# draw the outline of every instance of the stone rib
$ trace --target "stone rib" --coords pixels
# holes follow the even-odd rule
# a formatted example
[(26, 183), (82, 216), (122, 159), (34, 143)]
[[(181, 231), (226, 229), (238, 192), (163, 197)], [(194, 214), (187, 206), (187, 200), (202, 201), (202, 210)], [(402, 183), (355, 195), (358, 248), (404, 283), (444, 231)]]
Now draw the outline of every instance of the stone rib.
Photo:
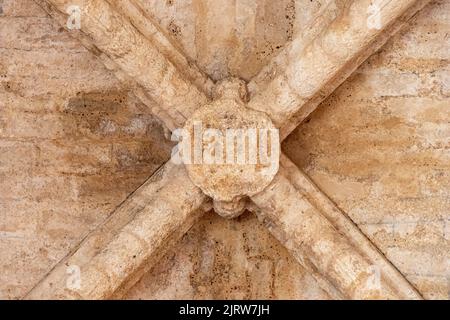
[[(266, 191), (254, 197), (254, 202), (262, 208), (256, 210), (260, 217), (269, 223), (268, 227), (293, 253), (298, 260), (312, 271), (321, 274), (333, 286), (339, 289), (343, 296), (355, 298), (421, 298), (409, 284), (370, 243), (343, 213), (338, 210), (301, 172), (296, 174), (288, 160), (283, 159), (283, 171)], [(255, 94), (249, 106), (265, 112), (278, 122), (284, 138), (295, 127), (360, 64), (377, 49), (417, 11), (429, 1), (403, 1), (388, 1), (382, 12), (383, 18), (387, 21), (381, 30), (376, 31), (364, 29), (361, 20), (351, 21), (369, 1), (349, 2), (343, 15), (332, 24), (329, 30), (315, 40), (303, 52), (299, 60), (287, 64), (285, 73), (275, 70), (275, 78), (268, 84), (268, 92)], [(38, 298), (50, 293), (59, 298), (105, 298), (119, 294), (137, 279), (147, 261), (156, 259), (164, 251), (153, 248), (161, 244), (160, 238), (148, 233), (136, 235), (139, 225), (148, 221), (140, 216), (139, 224), (132, 219), (120, 225), (118, 235), (97, 246), (96, 252), (92, 254), (92, 244), (84, 245), (87, 250), (78, 248), (81, 253), (73, 261), (83, 262), (82, 273), (87, 275), (87, 281), (80, 291), (68, 293), (62, 286), (65, 273), (64, 265), (58, 267), (30, 293), (29, 298)], [(108, 8), (106, 16), (117, 22), (111, 30), (103, 26), (98, 19), (92, 19), (82, 36), (97, 45), (92, 47), (111, 69), (115, 70), (127, 81), (137, 81), (144, 100), (150, 95), (153, 99), (158, 88), (145, 87), (147, 78), (139, 69), (139, 62), (127, 64), (123, 57), (142, 57), (142, 52), (136, 52), (136, 46), (126, 49), (121, 37), (133, 35), (142, 41), (142, 35), (134, 29), (104, 1), (95, 2), (95, 6), (87, 7), (89, 12), (99, 13)], [(194, 86), (197, 91), (189, 100), (192, 105), (182, 110), (177, 109), (171, 101), (186, 101), (186, 96), (171, 92), (156, 97), (156, 104), (161, 105), (169, 128), (173, 129), (191, 115), (194, 110), (207, 100)], [(369, 269), (373, 265), (382, 266), (381, 291), (368, 290), (365, 285), (370, 278)], [(298, 74), (298, 65), (309, 66), (308, 73), (314, 81), (307, 83), (304, 76)], [(117, 41), (117, 46), (102, 42), (96, 36), (104, 32)], [(53, 292), (49, 284), (53, 273), (63, 292)], [(292, 203), (304, 209), (299, 211), (283, 204), (282, 197), (288, 197)], [(135, 264), (128, 252), (127, 244), (141, 257)], [(149, 45), (152, 32), (141, 27), (139, 31), (144, 34)], [(179, 230), (185, 230), (184, 224), (190, 225), (186, 216), (178, 222)], [(164, 210), (164, 203), (154, 198), (158, 210)], [(343, 48), (334, 49), (334, 43), (343, 39)], [(60, 11), (65, 1), (48, 1), (59, 4)], [(170, 207), (179, 200), (170, 198)], [(80, 1), (89, 6), (95, 1)], [(322, 59), (319, 66), (310, 63)], [(136, 193), (128, 201), (134, 204)], [(166, 223), (159, 218), (152, 223)], [(291, 48), (290, 56), (295, 56), (295, 49)], [(123, 266), (122, 262), (130, 260), (131, 264)], [(200, 210), (192, 210), (193, 215), (197, 215)], [(174, 228), (174, 235), (181, 233)], [(167, 81), (160, 88), (166, 88)], [(202, 204), (208, 201), (203, 197)], [(118, 1), (107, 0), (114, 4)], [(170, 238), (167, 231), (166, 240)], [(170, 70), (170, 78), (174, 77)]]
[[(119, 13), (105, 0), (80, 0), (76, 1), (68, 0), (37, 0), (48, 12), (58, 12), (58, 20), (64, 25), (68, 18), (67, 8), (74, 5), (79, 6), (81, 13), (81, 31), (71, 30), (74, 36), (83, 38), (83, 43), (103, 59), (109, 68), (120, 70), (122, 77), (135, 83), (143, 89), (144, 93), (151, 97), (163, 112), (169, 114), (171, 118), (179, 119), (175, 124), (178, 128), (191, 113), (207, 101), (206, 95), (186, 79), (149, 39), (136, 29), (132, 23)], [(156, 37), (162, 42), (162, 34)]]
[(167, 36), (150, 15), (146, 11), (142, 5), (142, 0), (107, 0), (115, 9), (130, 21), (132, 21), (133, 25), (148, 39), (154, 44), (164, 56), (167, 59), (176, 67), (178, 71), (184, 75), (186, 79), (195, 85), (207, 96), (211, 97), (214, 84), (211, 79), (198, 68), (194, 62), (188, 60), (185, 54), (179, 46)]
[(375, 52), (417, 12), (427, 4), (430, 0), (386, 0), (381, 2), (380, 12), (382, 25), (380, 29), (368, 27), (369, 7), (374, 2), (370, 0), (342, 1), (339, 15), (322, 34), (317, 37), (305, 48), (301, 45), (302, 37), (297, 37), (280, 54), (286, 57), (287, 61), (280, 63), (277, 58), (275, 63), (270, 64), (268, 69), (263, 70), (249, 86), (251, 91), (252, 99), (249, 104), (251, 108), (265, 112), (269, 115), (277, 126), (281, 128), (281, 136), (285, 138), (327, 97), (346, 79), (354, 72), (359, 65)]
[[(119, 294), (131, 286), (139, 279), (141, 275), (152, 267), (171, 244), (179, 239), (205, 211), (210, 209), (211, 205), (207, 197), (197, 188), (190, 181), (183, 166), (178, 166), (168, 162), (114, 211), (110, 217), (94, 231), (89, 234), (67, 257), (57, 264), (51, 272), (26, 295), (25, 299), (106, 299)], [(66, 273), (69, 266), (75, 266), (80, 268), (80, 288), (75, 288), (66, 285), (70, 276)]]
[[(316, 271), (338, 289), (344, 297), (355, 299), (421, 299), (420, 295), (392, 265), (370, 242), (352, 222), (287, 158), (283, 155), (279, 174), (266, 190), (251, 198), (258, 208), (254, 210), (260, 218), (279, 241), (283, 243), (300, 263), (310, 270)], [(376, 273), (378, 269), (381, 276), (378, 287)]]

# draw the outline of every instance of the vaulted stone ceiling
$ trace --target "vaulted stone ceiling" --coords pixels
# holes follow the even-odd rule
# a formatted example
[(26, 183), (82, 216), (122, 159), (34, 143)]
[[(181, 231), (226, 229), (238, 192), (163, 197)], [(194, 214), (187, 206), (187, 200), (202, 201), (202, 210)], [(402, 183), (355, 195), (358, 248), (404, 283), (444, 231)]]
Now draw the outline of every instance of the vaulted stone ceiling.
[[(103, 57), (96, 58), (66, 31), (30, 1), (3, 1), (0, 32), (2, 41), (0, 120), (1, 127), (2, 167), (1, 202), (2, 296), (9, 298), (25, 296), (42, 278), (44, 285), (34, 290), (36, 296), (52, 294), (45, 288), (46, 274), (77, 245), (108, 216), (113, 217), (117, 206), (168, 158), (171, 145), (164, 137), (168, 117), (157, 101), (142, 100), (132, 81), (105, 69)], [(446, 298), (448, 293), (449, 159), (448, 39), (450, 2), (434, 1), (413, 18), (404, 29), (366, 62), (317, 109), (284, 143), (284, 151), (359, 227), (414, 287), (426, 298)], [(129, 298), (336, 298), (350, 295), (335, 282), (341, 279), (325, 274), (308, 271), (298, 263), (300, 246), (286, 244), (291, 254), (249, 213), (233, 221), (223, 220), (210, 211), (179, 242), (139, 265), (138, 276), (126, 280), (119, 293)], [(166, 1), (137, 1), (157, 28), (161, 27), (177, 49), (215, 81), (234, 76), (250, 81), (267, 65), (277, 71), (277, 58), (295, 39), (302, 38), (293, 52), (298, 52), (324, 33), (351, 1), (255, 1)], [(263, 72), (249, 87), (252, 92), (265, 85)], [(78, 256), (83, 262), (91, 253), (78, 250)], [(187, 76), (199, 80), (198, 71), (189, 70)], [(143, 278), (129, 290), (129, 286), (144, 274)], [(114, 222), (111, 231), (124, 222)], [(363, 246), (356, 236), (356, 246)], [(399, 277), (388, 270), (389, 277)], [(264, 199), (255, 199), (263, 206)]]

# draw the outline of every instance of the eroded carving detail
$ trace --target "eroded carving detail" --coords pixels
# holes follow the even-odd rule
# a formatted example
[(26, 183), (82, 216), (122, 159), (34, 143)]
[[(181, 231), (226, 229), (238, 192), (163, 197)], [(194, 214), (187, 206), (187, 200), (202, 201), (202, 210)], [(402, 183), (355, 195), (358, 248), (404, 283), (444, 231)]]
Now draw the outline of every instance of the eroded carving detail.
[(186, 165), (191, 180), (209, 196), (214, 199), (214, 207), (217, 213), (226, 218), (233, 218), (239, 216), (245, 209), (246, 197), (254, 195), (262, 191), (273, 179), (279, 169), (280, 143), (278, 130), (266, 114), (246, 108), (247, 94), (245, 83), (236, 79), (231, 79), (217, 85), (215, 92), (215, 100), (196, 111), (184, 127), (183, 148), (184, 154), (183, 160)]

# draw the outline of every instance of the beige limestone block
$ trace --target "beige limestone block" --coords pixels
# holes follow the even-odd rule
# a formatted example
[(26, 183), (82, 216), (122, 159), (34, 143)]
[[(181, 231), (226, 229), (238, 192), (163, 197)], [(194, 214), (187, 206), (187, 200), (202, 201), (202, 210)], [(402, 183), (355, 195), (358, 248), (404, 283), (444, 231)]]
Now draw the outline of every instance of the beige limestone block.
[[(30, 299), (105, 299), (114, 295), (120, 295), (160, 258), (170, 244), (180, 238), (192, 225), (197, 218), (209, 207), (207, 199), (200, 190), (190, 182), (183, 167), (168, 163), (163, 167), (150, 179), (127, 199), (103, 224), (90, 234), (64, 259), (43, 279), (37, 284), (25, 298)], [(79, 273), (73, 274), (73, 269)]]
[(187, 117), (202, 104), (206, 102), (207, 98), (195, 85), (191, 84), (159, 50), (153, 43), (134, 27), (132, 23), (119, 13), (106, 1), (79, 0), (77, 1), (42, 1), (49, 3), (47, 11), (55, 12), (54, 7), (59, 11), (54, 14), (58, 15), (58, 20), (65, 26), (68, 20), (67, 10), (71, 6), (77, 6), (80, 11), (80, 22), (81, 30), (70, 30), (74, 36), (82, 39), (83, 44), (96, 53), (109, 69), (118, 69), (117, 76), (123, 80), (130, 81), (138, 84), (138, 97), (149, 95), (160, 107), (173, 118), (179, 119), (178, 123), (182, 124)]
[(351, 221), (347, 218), (284, 156), (282, 162), (282, 169), (270, 186), (260, 193), (251, 198), (258, 207), (254, 209), (278, 240), (282, 242), (302, 264), (311, 270), (315, 270), (340, 291), (344, 296), (354, 299), (420, 299), (421, 297), (417, 292), (389, 262), (384, 258)]
[(405, 0), (399, 1), (390, 1), (379, 8), (381, 25), (376, 28), (370, 25), (370, 8), (373, 1), (366, 0), (362, 1), (346, 1), (339, 12), (339, 16), (329, 26), (324, 32), (317, 37), (305, 48), (295, 43), (302, 40), (301, 36), (297, 38), (285, 49), (287, 60), (282, 65), (274, 64), (273, 70), (263, 70), (269, 80), (266, 86), (259, 88), (257, 84), (250, 84), (252, 99), (249, 106), (254, 109), (266, 112), (282, 131), (280, 136), (285, 137), (300, 123), (366, 59), (382, 45), (413, 15), (430, 1)]

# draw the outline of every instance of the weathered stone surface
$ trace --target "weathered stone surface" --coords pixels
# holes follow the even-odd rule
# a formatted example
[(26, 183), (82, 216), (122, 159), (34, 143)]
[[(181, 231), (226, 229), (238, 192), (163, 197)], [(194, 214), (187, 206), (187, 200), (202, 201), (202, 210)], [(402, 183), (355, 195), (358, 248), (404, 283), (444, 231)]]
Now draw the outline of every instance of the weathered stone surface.
[[(341, 188), (342, 191), (345, 191), (348, 190), (347, 188)], [(351, 116), (354, 117), (354, 115)], [(350, 190), (352, 190), (351, 188)], [(441, 289), (439, 289), (440, 291)], [(355, 190), (353, 189), (353, 190)], [(337, 187), (338, 187), (338, 186)], [(350, 192), (351, 192), (351, 191)], [(442, 291), (441, 292), (442, 292)]]
[(294, 257), (308, 269), (315, 270), (335, 286), (343, 296), (355, 299), (421, 299), (420, 295), (370, 242), (348, 218), (287, 158), (283, 156), (280, 174), (266, 190), (251, 198), (259, 208), (253, 208), (260, 218), (274, 235), (281, 242), (293, 253)]
[[(80, 30), (73, 29), (69, 31), (104, 62), (108, 69), (112, 69), (121, 80), (132, 83), (137, 86), (135, 94), (146, 104), (152, 104), (147, 102), (148, 96), (159, 105), (154, 108), (163, 121), (175, 119), (174, 125), (182, 125), (187, 117), (201, 105), (207, 101), (205, 94), (187, 80), (183, 76), (175, 67), (168, 58), (163, 55), (153, 43), (134, 27), (132, 23), (119, 13), (105, 0), (99, 1), (86, 0), (72, 1), (53, 1), (39, 0), (38, 2), (60, 22), (64, 28), (67, 24), (68, 17), (67, 10), (70, 6), (76, 6), (80, 11)], [(163, 112), (158, 111), (163, 108)]]
[[(442, 89), (445, 84), (442, 74), (448, 74), (449, 59), (442, 59), (442, 53), (450, 51), (446, 33), (449, 27), (450, 1), (434, 1), (421, 12), (378, 53), (369, 59), (364, 65), (312, 114), (311, 118), (286, 141), (283, 149), (289, 156), (360, 228), (383, 253), (427, 299), (448, 299), (448, 285), (450, 244), (447, 235), (450, 207), (448, 192), (449, 178), (449, 100)], [(395, 94), (396, 83), (401, 84), (398, 92), (402, 92), (413, 74), (416, 79), (415, 84), (417, 91), (410, 91), (405, 95)], [(404, 48), (417, 48), (417, 53), (430, 47), (426, 53), (414, 56)], [(392, 83), (391, 88), (387, 88), (385, 83)]]
[(299, 29), (303, 28), (309, 13), (317, 9), (323, 1), (295, 0), (280, 0), (276, 2), (269, 0), (250, 1), (246, 0), (231, 1), (225, 0), (194, 0), (172, 1), (152, 1), (134, 0), (143, 7), (147, 14), (151, 15), (158, 23), (184, 50), (190, 59), (198, 64), (215, 82), (230, 77), (236, 77), (248, 81), (259, 72), (261, 68), (289, 42)]
[(144, 5), (141, 1), (123, 0), (108, 0), (124, 17), (133, 22), (133, 25), (148, 39), (155, 45), (165, 58), (169, 60), (176, 67), (178, 72), (182, 73), (187, 79), (198, 87), (198, 89), (208, 96), (211, 96), (213, 90), (214, 84), (210, 78), (203, 74), (196, 64), (189, 60), (175, 40), (170, 38), (167, 31), (165, 31), (153, 21), (154, 17), (144, 10)]
[(233, 220), (225, 220), (213, 211), (204, 215), (196, 225), (185, 235), (180, 243), (173, 247), (167, 255), (128, 292), (125, 298), (130, 299), (331, 299), (337, 297), (321, 289), (313, 275), (307, 271), (298, 263), (281, 243), (274, 239), (262, 223), (252, 214), (248, 212)]
[(81, 241), (83, 237), (108, 217), (113, 210), (169, 157), (171, 145), (164, 138), (161, 123), (138, 101), (129, 94), (130, 88), (120, 83), (97, 59), (66, 32), (60, 30), (57, 24), (31, 0), (5, 0), (3, 4), (3, 13), (0, 17), (0, 180), (0, 299), (21, 298)]
[[(100, 222), (128, 192), (135, 189), (160, 161), (159, 154), (166, 152), (167, 144), (161, 144), (161, 132), (153, 118), (145, 114), (129, 92), (134, 92), (154, 114), (163, 111), (138, 85), (104, 54), (99, 57), (125, 84), (114, 83), (113, 75), (97, 65), (93, 58), (65, 33), (48, 32), (48, 18), (39, 10), (21, 1), (6, 0), (3, 7), (6, 17), (1, 27), (2, 53), (12, 63), (0, 61), (1, 96), (0, 132), (8, 135), (1, 148), (6, 152), (0, 158), (2, 176), (5, 180), (0, 212), (4, 218), (0, 231), (2, 251), (6, 256), (2, 274), (8, 284), (1, 289), (5, 297), (19, 296), (70, 249), (87, 230)], [(443, 150), (446, 135), (445, 106), (447, 64), (445, 44), (446, 17), (445, 1), (436, 1), (423, 21), (434, 21), (426, 26), (416, 25), (386, 53), (385, 60), (400, 69), (394, 70), (386, 62), (382, 68), (372, 61), (374, 73), (358, 72), (351, 90), (338, 93), (343, 106), (353, 99), (363, 99), (356, 109), (352, 101), (350, 111), (318, 118), (336, 127), (327, 134), (319, 128), (313, 127), (320, 139), (296, 140), (297, 145), (287, 144), (296, 150), (296, 160), (319, 159), (318, 165), (326, 166), (331, 159), (345, 164), (334, 168), (345, 170), (340, 176), (332, 169), (315, 170), (315, 162), (306, 168), (316, 182), (358, 222), (366, 233), (428, 298), (443, 297), (447, 291), (445, 243), (441, 239), (448, 239), (448, 224), (446, 220), (446, 177), (439, 168), (446, 168), (445, 152), (429, 153), (431, 149)], [(135, 0), (136, 7), (144, 9), (143, 15), (155, 14), (158, 20), (196, 61), (208, 66), (208, 72), (219, 79), (230, 73), (253, 74), (272, 53), (269, 49), (262, 60), (249, 58), (247, 50), (227, 50), (230, 43), (244, 44), (246, 48), (257, 46), (278, 47), (277, 41), (291, 41), (301, 31), (303, 48), (328, 27), (340, 13), (345, 2), (325, 1), (298, 1), (287, 3), (240, 1), (217, 6), (215, 2), (197, 2), (189, 8), (190, 2), (143, 2)], [(198, 288), (205, 295), (254, 297), (260, 295), (280, 296), (264, 286), (263, 275), (290, 292), (284, 297), (296, 297), (299, 291), (316, 290), (309, 298), (321, 296), (317, 281), (300, 282), (297, 287), (289, 287), (293, 280), (271, 272), (273, 266), (259, 256), (253, 260), (261, 270), (252, 282), (238, 281), (243, 260), (234, 259), (229, 266), (237, 275), (212, 284), (209, 277), (198, 277), (192, 282), (179, 287), (178, 293)], [(173, 270), (167, 261), (160, 264), (168, 277), (153, 296), (171, 294), (173, 286), (189, 269), (177, 263)], [(240, 235), (246, 229), (239, 223), (226, 222), (227, 229), (221, 233), (225, 248), (237, 248), (229, 238), (231, 234)], [(26, 64), (36, 56), (44, 73), (38, 76), (15, 78), (14, 73), (25, 74), (36, 67)], [(373, 166), (380, 169), (384, 160), (394, 167), (378, 181)], [(411, 166), (401, 167), (407, 159), (422, 166), (423, 174), (410, 176)], [(251, 36), (243, 41), (229, 41), (226, 35), (235, 26), (238, 34)], [(223, 14), (225, 7), (240, 10), (234, 23)], [(402, 153), (394, 151), (412, 141), (420, 141), (415, 148)], [(368, 153), (358, 154), (358, 150), (366, 150), (368, 141), (378, 155), (375, 160)], [(253, 37), (252, 25), (270, 23), (270, 19), (281, 21), (265, 28), (257, 27)], [(134, 297), (145, 296), (145, 289), (141, 286), (133, 293)], [(328, 146), (331, 156), (326, 160), (319, 151)], [(255, 11), (266, 20), (247, 20)], [(370, 112), (380, 105), (387, 111), (380, 115)], [(373, 178), (377, 182), (371, 190), (364, 181)], [(160, 34), (153, 37), (148, 32), (145, 37), (151, 41), (158, 41)], [(379, 123), (386, 127), (390, 134), (379, 133)], [(310, 144), (317, 144), (317, 149), (297, 149)], [(355, 154), (345, 159), (344, 150), (354, 150)], [(203, 275), (220, 274), (205, 267)], [(424, 104), (431, 105), (430, 110), (418, 111)], [(356, 128), (352, 124), (375, 120)], [(195, 261), (195, 256), (187, 256), (183, 262)], [(230, 281), (249, 285), (246, 290)], [(173, 114), (158, 116), (166, 122)], [(393, 111), (396, 119), (384, 119)], [(115, 10), (127, 9), (116, 2)], [(352, 131), (362, 136), (348, 138)], [(434, 220), (433, 209), (442, 219)], [(381, 147), (384, 141), (389, 141), (389, 148)], [(29, 147), (30, 159), (23, 159)], [(345, 169), (346, 159), (354, 162)], [(146, 28), (135, 24), (142, 34)], [(103, 273), (92, 281), (102, 281)], [(161, 50), (171, 52), (170, 44)], [(37, 242), (35, 234), (45, 235)], [(139, 17), (125, 10), (124, 15)], [(405, 126), (397, 119), (408, 119)], [(191, 71), (181, 70), (184, 77)], [(47, 58), (58, 53), (60, 58)], [(174, 67), (186, 63), (179, 60)], [(410, 158), (418, 150), (421, 155)], [(84, 45), (97, 54), (91, 45)], [(379, 216), (388, 212), (388, 219)], [(158, 10), (148, 10), (150, 4)], [(168, 126), (176, 128), (176, 121)], [(223, 28), (214, 28), (219, 22)], [(127, 238), (131, 245), (135, 239)]]
[(373, 1), (365, 0), (363, 1), (343, 1), (339, 7), (338, 16), (323, 33), (318, 35), (308, 46), (304, 47), (297, 43), (303, 41), (303, 37), (296, 38), (281, 54), (285, 59), (282, 63), (276, 64), (278, 60), (268, 66), (268, 70), (260, 71), (264, 75), (249, 85), (252, 97), (249, 107), (266, 112), (282, 131), (280, 135), (284, 138), (291, 132), (330, 94), (365, 60), (374, 52), (380, 48), (388, 39), (404, 25), (406, 21), (425, 5), (430, 0), (410, 0), (392, 1), (380, 7), (381, 23), (380, 28), (371, 27), (368, 22), (368, 9)]
[[(234, 217), (242, 213), (245, 208), (244, 198), (255, 194), (263, 190), (272, 180), (278, 170), (279, 164), (280, 145), (278, 132), (267, 115), (247, 108), (240, 95), (239, 89), (242, 87), (239, 82), (228, 81), (219, 86), (215, 101), (197, 110), (186, 123), (185, 129), (189, 136), (184, 137), (182, 151), (186, 153), (190, 151), (190, 156), (184, 155), (183, 156), (189, 176), (195, 184), (216, 201), (215, 208), (218, 209), (218, 213), (228, 217)], [(263, 154), (271, 156), (270, 162), (263, 158)], [(246, 90), (241, 91), (241, 96), (246, 96)]]
[[(135, 281), (162, 256), (168, 245), (182, 236), (208, 207), (207, 197), (190, 182), (183, 167), (168, 163), (157, 172), (136, 191), (127, 198), (101, 226), (91, 233), (36, 286), (29, 292), (25, 298), (30, 299), (103, 299), (110, 298), (113, 294), (118, 295)], [(79, 272), (79, 282), (75, 285), (70, 282), (72, 274), (66, 271), (71, 267), (76, 267)], [(174, 194), (178, 196), (173, 200)]]

